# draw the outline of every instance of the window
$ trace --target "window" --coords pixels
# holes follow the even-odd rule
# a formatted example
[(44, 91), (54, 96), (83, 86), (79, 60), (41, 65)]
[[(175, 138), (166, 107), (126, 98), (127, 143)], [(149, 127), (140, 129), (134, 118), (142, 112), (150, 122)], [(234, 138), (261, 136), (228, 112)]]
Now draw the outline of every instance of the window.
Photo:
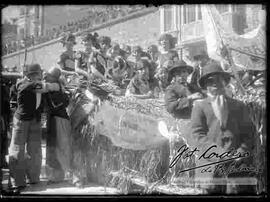
[(184, 24), (191, 23), (189, 22), (194, 22), (196, 19), (196, 14), (195, 5), (184, 5)]
[(24, 33), (24, 28), (21, 28), (19, 31), (19, 33), (23, 35)]
[(173, 7), (171, 6), (165, 6), (164, 9), (164, 31), (168, 31), (173, 29)]
[(198, 14), (198, 20), (201, 20), (202, 19), (201, 6), (202, 5), (198, 5), (198, 12), (197, 10)]
[(217, 4), (219, 5), (216, 5), (217, 10), (221, 13), (224, 13), (229, 11), (229, 5), (221, 4)]

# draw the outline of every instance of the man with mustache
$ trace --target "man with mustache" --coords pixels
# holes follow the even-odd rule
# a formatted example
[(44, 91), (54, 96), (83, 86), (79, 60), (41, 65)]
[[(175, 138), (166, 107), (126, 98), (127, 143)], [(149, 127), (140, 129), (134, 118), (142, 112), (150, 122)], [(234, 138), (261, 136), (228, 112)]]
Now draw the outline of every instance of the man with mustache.
[[(200, 151), (201, 154), (196, 159), (196, 166), (201, 166), (230, 158), (225, 157), (221, 159), (217, 157), (227, 152), (232, 151), (243, 154), (248, 152), (250, 157), (240, 158), (234, 160), (228, 161), (224, 164), (225, 168), (229, 167), (231, 163), (236, 163), (237, 167), (244, 164), (251, 165), (252, 161), (252, 151), (254, 147), (253, 142), (253, 136), (255, 128), (249, 117), (248, 111), (243, 103), (227, 96), (225, 88), (229, 83), (231, 78), (231, 75), (223, 70), (217, 62), (213, 62), (206, 65), (202, 70), (202, 74), (198, 82), (201, 88), (206, 91), (207, 97), (200, 101), (195, 101), (191, 117), (191, 134), (195, 141), (196, 146)], [(209, 166), (195, 169), (196, 175), (196, 180), (206, 180), (209, 185), (203, 185), (209, 193), (218, 194), (253, 193), (253, 187), (250, 185), (241, 185), (236, 181), (233, 183), (228, 184), (228, 180), (232, 180), (236, 177), (249, 177), (253, 174), (249, 172), (242, 172), (225, 175), (214, 171), (216, 165), (221, 165), (221, 163)], [(215, 184), (210, 182), (218, 178), (225, 180), (225, 184)], [(201, 155), (206, 152), (208, 154)]]

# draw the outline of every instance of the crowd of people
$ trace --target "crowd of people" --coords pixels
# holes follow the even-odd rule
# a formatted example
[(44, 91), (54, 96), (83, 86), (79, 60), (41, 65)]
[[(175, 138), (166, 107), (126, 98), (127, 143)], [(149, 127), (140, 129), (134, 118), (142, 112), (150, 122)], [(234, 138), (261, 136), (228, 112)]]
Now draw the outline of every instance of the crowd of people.
[(123, 17), (146, 7), (142, 5), (132, 6), (123, 6), (109, 5), (107, 6), (103, 6), (96, 9), (89, 9), (86, 15), (81, 19), (73, 21), (70, 21), (63, 25), (61, 25), (48, 29), (45, 34), (36, 37), (32, 35), (22, 40), (9, 41), (5, 43), (2, 47), (2, 55), (6, 55), (17, 51), (26, 48), (52, 40), (60, 37), (62, 33), (70, 32), (74, 33), (89, 29), (96, 26), (109, 21), (112, 20)]
[[(129, 46), (125, 44), (113, 43), (109, 36), (100, 36), (96, 33), (86, 33), (82, 38), (84, 50), (74, 52), (73, 48), (76, 43), (76, 37), (71, 33), (67, 33), (61, 41), (66, 50), (60, 55), (58, 63), (59, 67), (53, 67), (42, 75), (42, 71), (39, 64), (28, 65), (25, 72), (25, 77), (16, 84), (17, 94), (17, 108), (14, 116), (11, 142), (9, 148), (9, 168), (14, 192), (19, 192), (26, 187), (26, 177), (30, 184), (38, 183), (41, 166), (41, 124), (40, 119), (41, 111), (46, 111), (49, 115), (47, 120), (49, 127), (47, 145), (47, 166), (49, 167), (48, 178), (50, 182), (55, 183), (62, 181), (68, 173), (73, 171), (72, 184), (82, 187), (84, 183), (83, 179), (85, 174), (74, 171), (83, 165), (76, 165), (72, 159), (72, 150), (73, 146), (69, 115), (66, 110), (69, 100), (64, 88), (76, 77), (99, 84), (104, 83), (111, 83), (118, 90), (111, 92), (118, 96), (132, 97), (136, 99), (163, 99), (167, 111), (177, 119), (191, 119), (191, 134), (197, 142), (199, 148), (203, 149), (214, 144), (218, 146), (217, 152), (227, 152), (235, 148), (237, 152), (248, 152), (252, 146), (252, 124), (242, 103), (232, 98), (232, 91), (228, 86), (233, 79), (231, 75), (223, 70), (219, 62), (211, 60), (205, 51), (200, 53), (193, 58), (196, 62), (195, 66), (188, 65), (178, 54), (174, 49), (176, 42), (175, 38), (169, 34), (162, 34), (158, 41), (158, 45), (151, 45), (145, 50), (139, 46)], [(236, 190), (235, 186), (226, 191), (232, 193)], [(208, 163), (213, 160), (207, 159), (204, 163)], [(27, 153), (25, 157), (25, 144)], [(246, 173), (241, 173), (241, 178)], [(201, 172), (197, 175), (201, 178)], [(209, 177), (217, 177), (216, 174)]]

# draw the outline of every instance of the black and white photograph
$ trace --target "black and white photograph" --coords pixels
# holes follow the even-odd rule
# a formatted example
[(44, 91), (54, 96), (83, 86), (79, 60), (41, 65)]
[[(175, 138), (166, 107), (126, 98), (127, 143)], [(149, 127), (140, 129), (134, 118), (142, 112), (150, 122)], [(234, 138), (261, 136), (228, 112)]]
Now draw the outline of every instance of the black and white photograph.
[(148, 196), (157, 198), (165, 196), (176, 197), (202, 197), (206, 196), (243, 197), (249, 196), (261, 198), (267, 197), (266, 104), (266, 4), (194, 4), (182, 3), (161, 5), (74, 5), (70, 4), (56, 5), (1, 5), (1, 62), (0, 157), (0, 199), (36, 197), (101, 197), (120, 196), (141, 198)]

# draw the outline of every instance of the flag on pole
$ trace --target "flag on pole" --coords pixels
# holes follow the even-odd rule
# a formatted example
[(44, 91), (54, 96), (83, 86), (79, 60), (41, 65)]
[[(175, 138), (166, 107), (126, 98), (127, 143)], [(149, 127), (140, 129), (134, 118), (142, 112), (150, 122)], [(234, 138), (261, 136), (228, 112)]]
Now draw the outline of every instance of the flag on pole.
[(214, 5), (202, 5), (201, 7), (203, 24), (205, 37), (207, 45), (207, 49), (209, 57), (222, 63), (227, 63), (227, 62), (222, 53), (224, 46), (231, 50), (231, 56), (234, 64), (237, 68), (237, 70), (265, 70), (266, 66), (265, 61), (266, 50), (265, 43), (266, 45), (265, 25), (261, 24), (255, 29), (243, 35), (239, 35), (235, 33), (230, 25), (226, 23)]

